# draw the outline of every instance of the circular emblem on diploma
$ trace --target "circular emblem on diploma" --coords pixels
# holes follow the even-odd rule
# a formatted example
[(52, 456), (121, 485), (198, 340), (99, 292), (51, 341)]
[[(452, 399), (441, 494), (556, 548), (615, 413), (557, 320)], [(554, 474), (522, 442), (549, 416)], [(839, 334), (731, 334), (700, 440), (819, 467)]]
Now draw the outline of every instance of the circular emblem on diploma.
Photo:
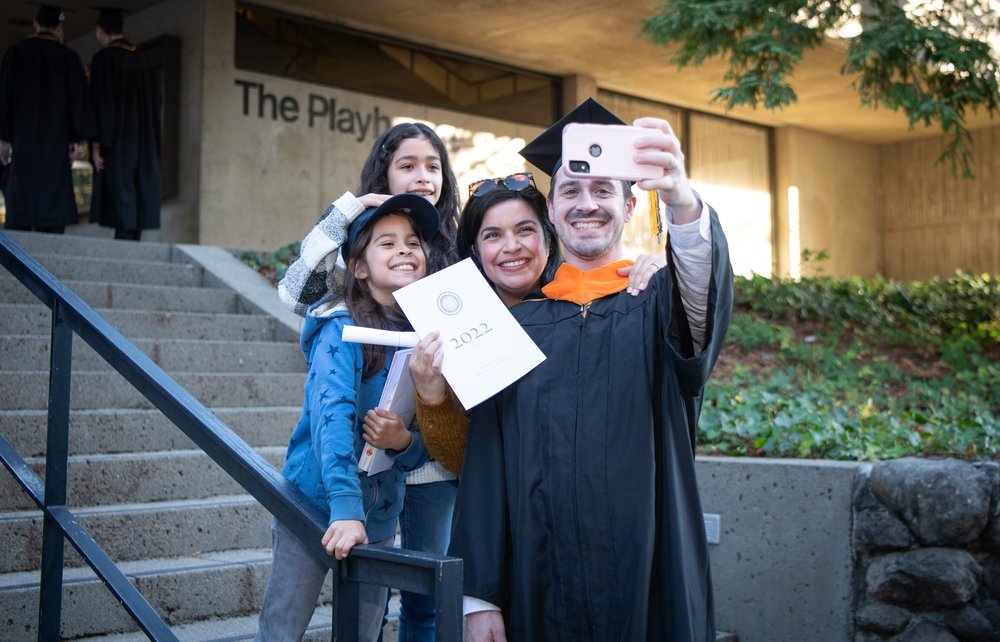
[(447, 315), (456, 315), (462, 310), (462, 300), (458, 295), (452, 292), (447, 291), (440, 294), (437, 299), (437, 305), (440, 311)]

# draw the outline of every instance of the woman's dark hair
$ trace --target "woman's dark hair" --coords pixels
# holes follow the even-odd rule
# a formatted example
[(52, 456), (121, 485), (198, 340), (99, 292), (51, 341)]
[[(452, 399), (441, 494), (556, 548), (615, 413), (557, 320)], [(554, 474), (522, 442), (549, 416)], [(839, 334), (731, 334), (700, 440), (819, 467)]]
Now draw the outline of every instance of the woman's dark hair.
[(537, 216), (548, 250), (548, 258), (541, 277), (541, 286), (550, 282), (562, 261), (562, 257), (554, 227), (549, 219), (544, 195), (532, 185), (518, 191), (498, 187), (480, 197), (471, 197), (467, 203), (460, 218), (456, 242), (456, 247), (460, 260), (471, 256), (483, 275), (487, 276), (476, 251), (476, 241), (485, 216), (489, 209), (498, 204), (510, 200), (519, 200), (525, 202)]
[(425, 138), (434, 146), (441, 160), (442, 172), (441, 194), (436, 204), (440, 219), (439, 234), (429, 242), (431, 250), (428, 260), (428, 272), (434, 272), (456, 262), (455, 243), (460, 200), (457, 182), (451, 166), (446, 146), (432, 128), (423, 123), (406, 122), (395, 125), (382, 134), (375, 142), (362, 170), (359, 195), (368, 193), (389, 194), (388, 172), (394, 155), (403, 141), (412, 138)]
[[(364, 260), (364, 254), (372, 238), (376, 222), (385, 217), (380, 217), (373, 220), (360, 232), (345, 261), (347, 268), (344, 272), (342, 294), (338, 296), (338, 300), (343, 300), (354, 323), (359, 326), (390, 330), (411, 330), (412, 328), (402, 311), (394, 306), (386, 306), (380, 303), (373, 297), (367, 279), (358, 279), (354, 275), (356, 265)], [(361, 343), (363, 362), (362, 378), (368, 378), (375, 374), (384, 366), (387, 353), (387, 347)], [(427, 258), (429, 250), (428, 246), (420, 234), (419, 228), (407, 215), (397, 214), (408, 219), (420, 239), (422, 249)]]

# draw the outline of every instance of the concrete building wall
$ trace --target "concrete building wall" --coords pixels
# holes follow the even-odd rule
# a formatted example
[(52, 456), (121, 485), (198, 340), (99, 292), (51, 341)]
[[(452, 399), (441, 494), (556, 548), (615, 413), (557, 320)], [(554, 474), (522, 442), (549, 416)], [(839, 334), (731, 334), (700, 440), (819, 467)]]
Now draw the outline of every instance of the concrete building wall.
[(806, 640), (852, 640), (853, 553), (851, 540), (852, 494), (859, 463), (804, 460), (708, 457), (697, 458), (698, 481), (704, 513), (719, 516), (719, 542), (709, 546), (716, 610), (717, 629), (737, 633), (741, 642), (800, 642)]
[(879, 206), (884, 215), (881, 231), (886, 275), (902, 280), (925, 279), (933, 275), (947, 276), (960, 269), (973, 274), (983, 273), (1000, 274), (1000, 181), (1000, 127), (972, 131), (971, 150), (975, 180), (954, 176), (950, 163), (936, 163), (947, 141), (942, 137), (888, 145), (880, 149), (880, 164), (884, 170)]
[[(818, 266), (826, 276), (852, 275), (871, 276), (883, 270), (880, 239), (881, 219), (879, 195), (881, 169), (878, 147), (836, 138), (797, 128), (782, 128), (775, 131), (776, 180), (775, 184), (777, 273), (783, 277), (793, 273), (794, 257), (790, 256), (789, 239), (793, 231), (789, 225), (790, 208), (794, 211), (795, 203), (790, 203), (789, 188), (797, 188), (800, 248), (815, 251), (826, 250), (831, 257)], [(816, 275), (815, 269), (808, 264), (802, 268), (802, 276)]]
[(418, 120), (430, 123), (446, 143), (460, 188), (479, 178), (505, 175), (525, 168), (516, 152), (541, 129), (340, 90), (333, 87), (306, 83), (234, 68), (234, 16), (232, 2), (206, 3), (205, 20), (206, 49), (204, 72), (204, 95), (201, 202), (199, 243), (242, 249), (272, 249), (303, 238), (329, 202), (358, 186), (361, 168), (378, 134), (396, 121)]

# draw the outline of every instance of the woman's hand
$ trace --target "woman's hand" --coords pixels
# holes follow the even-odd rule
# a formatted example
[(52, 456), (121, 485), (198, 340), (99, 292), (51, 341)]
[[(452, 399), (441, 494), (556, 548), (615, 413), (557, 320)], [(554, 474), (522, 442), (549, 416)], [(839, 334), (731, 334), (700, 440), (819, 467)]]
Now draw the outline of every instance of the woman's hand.
[(387, 410), (376, 408), (368, 411), (363, 421), (363, 437), (367, 443), (378, 448), (402, 451), (409, 447), (413, 437), (398, 415)]
[(369, 193), (358, 197), (358, 200), (366, 209), (379, 206), (392, 196), (384, 194)]
[(653, 275), (660, 269), (665, 268), (666, 260), (665, 254), (661, 253), (657, 254), (643, 254), (638, 257), (633, 265), (618, 269), (617, 273), (621, 276), (629, 276), (626, 290), (629, 294), (636, 296), (646, 288)]
[(440, 371), (443, 360), (443, 343), (440, 339), (439, 333), (435, 331), (427, 334), (415, 347), (409, 361), (409, 365), (417, 393), (424, 402), (430, 405), (437, 405), (444, 401), (447, 394), (447, 383)]
[(347, 557), (351, 549), (358, 544), (367, 544), (368, 540), (363, 522), (355, 520), (337, 520), (331, 524), (322, 539), (322, 543), (328, 555), (334, 555), (338, 561)]

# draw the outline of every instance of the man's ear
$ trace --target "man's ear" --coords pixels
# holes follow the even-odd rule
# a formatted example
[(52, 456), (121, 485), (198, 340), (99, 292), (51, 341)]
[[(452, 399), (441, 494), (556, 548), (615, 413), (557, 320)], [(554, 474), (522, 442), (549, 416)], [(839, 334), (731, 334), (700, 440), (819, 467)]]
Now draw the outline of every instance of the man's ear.
[(630, 220), (634, 213), (635, 206), (637, 201), (636, 197), (634, 194), (626, 199), (625, 203), (624, 220), (626, 223)]
[(555, 224), (554, 206), (551, 199), (546, 199), (546, 204), (548, 215), (549, 220), (554, 226)]

